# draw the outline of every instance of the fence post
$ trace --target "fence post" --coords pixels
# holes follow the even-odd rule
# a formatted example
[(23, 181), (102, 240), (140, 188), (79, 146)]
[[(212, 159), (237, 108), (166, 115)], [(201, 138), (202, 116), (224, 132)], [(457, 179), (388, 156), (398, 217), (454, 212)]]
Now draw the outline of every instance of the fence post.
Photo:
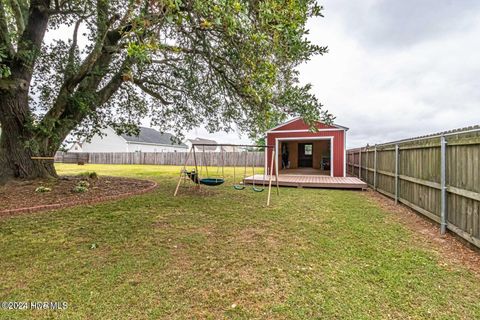
[(348, 159), (349, 163), (348, 161), (349, 174), (352, 175), (353, 175), (353, 169), (352, 171), (353, 164), (352, 154), (351, 150), (348, 154)]
[(446, 199), (447, 195), (446, 190), (446, 151), (447, 143), (446, 139), (443, 134), (441, 137), (441, 214), (440, 212), (441, 218), (441, 230), (440, 230), (442, 235), (446, 233), (447, 221)]
[(360, 180), (361, 180), (361, 171), (362, 155), (362, 149), (360, 146), (359, 151), (359, 164), (358, 169), (359, 167), (359, 171), (358, 175)]
[(374, 190), (376, 190), (377, 182), (377, 145), (375, 145), (374, 152), (374, 179), (373, 184)]
[(369, 164), (369, 148), (367, 143), (367, 146), (365, 148), (365, 181), (368, 185), (368, 177), (369, 170), (368, 172)]
[(398, 183), (399, 181), (398, 177), (399, 173), (399, 147), (397, 143), (395, 146), (395, 204), (398, 204), (399, 192), (399, 187)]
[(351, 158), (351, 176), (354, 176), (355, 175), (354, 171), (355, 165), (355, 153), (353, 150), (350, 154)]

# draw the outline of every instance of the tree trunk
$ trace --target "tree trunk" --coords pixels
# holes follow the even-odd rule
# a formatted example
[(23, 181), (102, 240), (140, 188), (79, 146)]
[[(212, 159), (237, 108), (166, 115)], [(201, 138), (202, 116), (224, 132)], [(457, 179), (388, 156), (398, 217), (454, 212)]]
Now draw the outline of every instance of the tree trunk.
[(51, 160), (35, 160), (31, 158), (37, 156), (49, 157), (54, 156), (55, 151), (47, 151), (44, 146), (37, 143), (33, 130), (33, 125), (31, 116), (28, 105), (28, 96), (26, 90), (13, 90), (7, 94), (5, 91), (0, 93), (0, 122), (2, 125), (0, 139), (0, 184), (3, 184), (12, 179), (27, 179), (48, 178), (57, 177), (53, 161)]

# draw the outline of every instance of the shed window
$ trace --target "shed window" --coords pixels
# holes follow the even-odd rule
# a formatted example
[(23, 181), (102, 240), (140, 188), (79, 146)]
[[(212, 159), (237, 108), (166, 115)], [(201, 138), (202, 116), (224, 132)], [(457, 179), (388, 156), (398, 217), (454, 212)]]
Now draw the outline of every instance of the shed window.
[(312, 155), (313, 151), (313, 145), (311, 144), (308, 144), (304, 145), (304, 154), (307, 155)]

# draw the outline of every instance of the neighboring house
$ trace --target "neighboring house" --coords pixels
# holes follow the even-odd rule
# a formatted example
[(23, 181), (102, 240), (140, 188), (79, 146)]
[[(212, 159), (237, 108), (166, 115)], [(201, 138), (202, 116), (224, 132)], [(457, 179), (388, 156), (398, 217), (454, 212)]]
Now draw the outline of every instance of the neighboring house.
[(92, 138), (90, 142), (75, 142), (68, 152), (88, 152), (92, 153), (99, 152), (178, 152), (184, 152), (188, 150), (187, 144), (176, 144), (172, 142), (172, 135), (168, 133), (161, 133), (154, 129), (145, 127), (139, 127), (140, 131), (138, 136), (131, 136), (126, 134), (118, 135), (112, 128), (108, 127), (102, 131), (102, 136), (96, 135)]
[(189, 150), (191, 149), (193, 144), (202, 144), (206, 146), (197, 146), (197, 151), (201, 151), (205, 150), (205, 152), (232, 152), (237, 151), (234, 146), (219, 146), (217, 142), (213, 140), (202, 138), (196, 137), (198, 138), (187, 140), (186, 144), (187, 144)]
[(197, 146), (196, 150), (201, 151), (205, 150), (206, 151), (213, 152), (217, 152), (221, 149), (217, 146), (217, 142), (215, 140), (211, 140), (197, 137), (198, 138), (193, 139), (189, 139), (186, 143), (188, 147), (188, 149), (191, 149), (193, 144), (202, 144), (206, 146)]
[(70, 152), (83, 152), (82, 145), (84, 144), (80, 141), (76, 141), (69, 147), (67, 147), (67, 150)]

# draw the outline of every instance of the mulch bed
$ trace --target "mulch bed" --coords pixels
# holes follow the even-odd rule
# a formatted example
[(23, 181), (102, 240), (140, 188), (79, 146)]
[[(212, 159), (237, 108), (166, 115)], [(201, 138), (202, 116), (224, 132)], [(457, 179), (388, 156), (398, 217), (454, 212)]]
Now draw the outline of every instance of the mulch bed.
[(381, 207), (394, 214), (393, 217), (398, 221), (412, 230), (420, 237), (424, 246), (435, 251), (454, 265), (461, 265), (466, 267), (472, 271), (480, 277), (480, 250), (459, 237), (449, 232), (445, 235), (441, 235), (439, 229), (439, 225), (402, 204), (396, 205), (392, 199), (386, 197), (381, 194), (368, 188), (367, 196), (379, 203)]
[[(111, 177), (103, 176), (96, 179), (91, 179), (87, 177), (77, 176), (64, 176), (57, 180), (31, 181), (14, 181), (0, 187), (0, 217), (20, 213), (57, 209), (79, 205), (92, 204), (129, 197), (133, 195), (140, 194), (153, 190), (157, 185), (154, 181), (115, 177)], [(73, 189), (81, 181), (87, 181), (90, 185), (87, 192), (80, 193), (74, 192)], [(51, 191), (42, 193), (34, 191), (40, 186), (49, 187)]]

